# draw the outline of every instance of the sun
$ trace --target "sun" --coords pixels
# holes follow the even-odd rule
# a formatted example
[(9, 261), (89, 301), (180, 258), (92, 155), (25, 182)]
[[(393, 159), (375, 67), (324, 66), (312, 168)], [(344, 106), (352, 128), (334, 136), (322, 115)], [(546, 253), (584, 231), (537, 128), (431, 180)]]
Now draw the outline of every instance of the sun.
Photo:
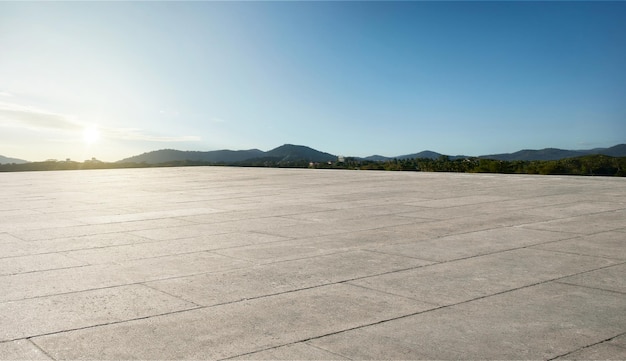
[(92, 144), (96, 142), (97, 142), (100, 137), (100, 133), (98, 129), (96, 127), (92, 126), (84, 129), (83, 134), (83, 139), (86, 144)]

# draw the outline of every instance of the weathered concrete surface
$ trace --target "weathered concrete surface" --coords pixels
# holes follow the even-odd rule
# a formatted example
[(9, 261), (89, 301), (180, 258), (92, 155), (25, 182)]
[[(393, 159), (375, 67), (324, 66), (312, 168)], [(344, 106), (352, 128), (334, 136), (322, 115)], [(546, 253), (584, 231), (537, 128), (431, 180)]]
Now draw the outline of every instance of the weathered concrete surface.
[(178, 168), (15, 173), (0, 175), (0, 359), (336, 359), (626, 359), (626, 179), (620, 178), (302, 170), (250, 168), (192, 167)]

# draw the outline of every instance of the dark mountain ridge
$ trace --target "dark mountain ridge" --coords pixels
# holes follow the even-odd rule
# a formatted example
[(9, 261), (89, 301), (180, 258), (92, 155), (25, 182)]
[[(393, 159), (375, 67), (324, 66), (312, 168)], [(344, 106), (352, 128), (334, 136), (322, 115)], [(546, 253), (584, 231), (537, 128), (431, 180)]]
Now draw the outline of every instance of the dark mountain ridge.
[(164, 149), (145, 153), (118, 161), (118, 163), (143, 163), (154, 164), (178, 161), (197, 161), (215, 163), (228, 162), (237, 162), (259, 157), (264, 156), (265, 153), (257, 149), (233, 151), (234, 150), (222, 150), (202, 152), (203, 151), (184, 151), (169, 149)]
[(0, 155), (0, 164), (19, 164), (28, 163), (28, 161), (20, 159), (7, 157)]
[(318, 151), (309, 147), (298, 145), (286, 144), (266, 152), (257, 149), (234, 151), (233, 150), (201, 151), (184, 151), (169, 149), (158, 150), (131, 157), (118, 161), (118, 163), (143, 163), (154, 164), (178, 161), (196, 161), (212, 163), (236, 163), (254, 160), (269, 160), (278, 162), (295, 161), (325, 162), (330, 161), (336, 161), (337, 157), (331, 154)]
[(298, 145), (286, 144), (265, 153), (265, 157), (275, 158), (279, 161), (304, 161), (319, 162), (336, 161), (338, 156), (316, 150), (309, 147)]
[[(118, 161), (118, 163), (141, 163), (154, 164), (178, 161), (197, 161), (211, 163), (239, 163), (252, 161), (295, 162), (307, 161), (312, 162), (320, 162), (337, 161), (337, 156), (329, 153), (322, 152), (306, 146), (286, 144), (266, 152), (257, 149), (233, 151), (234, 150), (200, 151), (184, 151), (169, 149), (158, 150), (131, 157)], [(609, 148), (598, 148), (586, 150), (566, 150), (554, 148), (547, 148), (539, 150), (523, 150), (513, 153), (496, 154), (473, 157), (461, 155), (453, 156), (447, 156), (451, 159), (468, 158), (477, 158), (510, 161), (555, 160), (597, 154), (618, 157), (626, 156), (626, 144), (620, 144)], [(421, 152), (393, 157), (375, 155), (359, 159), (373, 161), (386, 161), (394, 159), (403, 159), (424, 158), (435, 159), (446, 155), (429, 150)]]
[(597, 154), (618, 157), (626, 156), (626, 144), (621, 144), (608, 148), (597, 148), (586, 150), (566, 150), (555, 148), (546, 148), (539, 150), (522, 150), (512, 153), (485, 155), (478, 158), (501, 160), (508, 161), (555, 160), (578, 157), (588, 155), (593, 155)]

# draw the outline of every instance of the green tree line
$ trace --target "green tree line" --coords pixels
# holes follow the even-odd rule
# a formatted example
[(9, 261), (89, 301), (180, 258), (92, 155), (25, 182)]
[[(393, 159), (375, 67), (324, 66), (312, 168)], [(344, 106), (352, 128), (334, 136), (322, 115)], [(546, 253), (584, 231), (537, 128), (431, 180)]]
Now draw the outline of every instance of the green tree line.
[[(346, 158), (343, 164), (339, 163), (333, 167), (370, 170), (444, 172), (487, 173), (527, 174), (562, 175), (591, 175), (614, 176), (626, 176), (626, 157), (613, 157), (602, 155), (590, 155), (581, 157), (547, 161), (510, 161), (476, 158), (452, 159), (447, 156), (442, 156), (436, 159), (423, 158), (407, 159), (395, 159), (387, 161), (370, 161), (353, 158)], [(326, 168), (326, 165), (322, 164), (318, 167)]]
[(403, 159), (396, 159), (385, 161), (372, 161), (349, 157), (342, 162), (323, 162), (319, 163), (303, 160), (285, 161), (267, 158), (233, 163), (220, 163), (197, 161), (173, 161), (159, 164), (137, 163), (112, 163), (96, 161), (75, 162), (71, 161), (57, 161), (35, 162), (20, 164), (0, 164), (0, 172), (99, 169), (160, 167), (203, 166), (285, 167), (292, 168), (345, 169), (400, 171), (446, 172), (483, 173), (528, 174), (559, 175), (577, 175), (626, 176), (626, 157), (613, 157), (602, 155), (590, 155), (581, 157), (547, 161), (507, 161), (477, 158), (453, 159), (447, 156), (442, 156), (436, 159), (425, 158)]

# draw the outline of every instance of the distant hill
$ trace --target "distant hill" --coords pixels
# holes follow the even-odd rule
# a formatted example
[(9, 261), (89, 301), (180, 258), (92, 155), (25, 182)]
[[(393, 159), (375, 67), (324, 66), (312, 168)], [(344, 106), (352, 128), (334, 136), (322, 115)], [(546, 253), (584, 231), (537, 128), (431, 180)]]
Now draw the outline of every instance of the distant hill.
[(222, 150), (202, 152), (200, 151), (184, 151), (169, 149), (164, 149), (141, 154), (120, 160), (118, 163), (141, 163), (156, 164), (177, 161), (199, 161), (216, 163), (225, 162), (225, 163), (236, 162), (258, 157), (263, 156), (264, 152), (257, 149), (235, 151), (229, 150)]
[(626, 144), (621, 144), (608, 148), (598, 148), (587, 150), (566, 150), (554, 148), (547, 148), (539, 150), (522, 150), (514, 153), (496, 154), (480, 156), (479, 158), (500, 160), (507, 161), (513, 161), (520, 160), (524, 161), (541, 160), (555, 160), (598, 154), (619, 157), (626, 156)]
[(279, 161), (298, 161), (302, 160), (316, 162), (336, 161), (338, 156), (316, 150), (309, 147), (298, 145), (286, 144), (269, 151), (265, 153), (265, 157), (275, 158)]
[(118, 161), (118, 163), (139, 163), (156, 164), (177, 161), (199, 161), (211, 163), (236, 163), (258, 159), (277, 161), (303, 161), (324, 162), (337, 160), (337, 157), (328, 153), (324, 153), (305, 146), (286, 144), (266, 152), (256, 149), (235, 151), (231, 150), (223, 150), (202, 152), (200, 151), (183, 151), (168, 149), (158, 150), (127, 158)]
[(405, 155), (399, 156), (398, 155), (397, 159), (408, 159), (421, 158), (436, 159), (443, 155), (442, 154), (428, 150), (417, 153)]
[(393, 159), (393, 158), (388, 157), (380, 155), (373, 155), (363, 158), (358, 158), (361, 159), (371, 161), (387, 161)]
[(614, 157), (619, 157), (626, 156), (626, 144), (621, 144), (608, 148), (598, 148), (590, 150), (589, 150), (587, 154), (601, 154)]
[(11, 158), (0, 155), (0, 164), (19, 164), (28, 163), (28, 161), (20, 159), (15, 158)]
[(442, 154), (427, 150), (421, 152), (393, 157), (389, 157), (378, 155), (369, 156), (362, 159), (372, 161), (387, 161), (395, 159), (410, 159), (421, 158), (436, 159), (443, 155)]
[[(256, 149), (235, 151), (231, 150), (222, 150), (202, 152), (198, 151), (184, 151), (169, 149), (158, 150), (131, 157), (118, 161), (118, 163), (140, 163), (155, 164), (179, 161), (197, 161), (211, 163), (240, 164), (244, 163), (281, 162), (321, 162), (336, 161), (338, 156), (316, 150), (307, 146), (286, 144), (266, 152)], [(514, 153), (496, 154), (479, 156), (478, 158), (508, 161), (555, 160), (597, 154), (619, 157), (626, 156), (626, 144), (622, 144), (607, 148), (598, 148), (587, 150), (566, 150), (554, 148), (547, 148), (539, 150), (522, 150)], [(373, 161), (388, 161), (394, 159), (409, 159), (420, 158), (437, 159), (445, 154), (427, 150), (422, 152), (392, 157), (377, 155), (357, 159)], [(448, 157), (452, 160), (461, 158), (473, 158), (468, 156), (459, 155)], [(5, 159), (12, 159), (0, 157), (0, 163)]]

